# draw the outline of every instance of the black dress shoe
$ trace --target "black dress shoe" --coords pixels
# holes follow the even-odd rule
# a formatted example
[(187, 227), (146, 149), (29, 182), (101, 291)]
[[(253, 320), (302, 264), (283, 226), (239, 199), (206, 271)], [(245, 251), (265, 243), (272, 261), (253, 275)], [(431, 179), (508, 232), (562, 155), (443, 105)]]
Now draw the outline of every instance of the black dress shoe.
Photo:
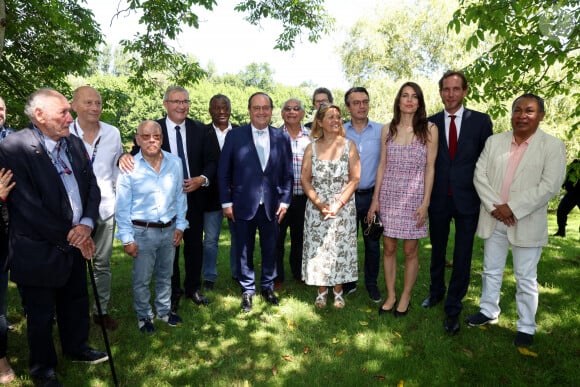
[(70, 355), (72, 362), (83, 363), (92, 365), (107, 361), (109, 359), (107, 353), (103, 352), (90, 348), (89, 348), (78, 354)]
[(553, 236), (560, 237), (565, 237), (565, 231), (558, 230), (554, 235), (553, 233)]
[(514, 345), (517, 347), (528, 347), (532, 345), (533, 343), (533, 335), (518, 331), (515, 337), (514, 341)]
[(268, 302), (274, 305), (278, 305), (279, 304), (279, 300), (272, 289), (265, 289), (261, 291), (261, 293), (262, 297)]
[(252, 295), (247, 293), (243, 293), (245, 294), (242, 294), (242, 301), (241, 305), (242, 311), (246, 312), (247, 313), (251, 311), (252, 309)]
[(204, 306), (209, 304), (209, 300), (198, 290), (197, 290), (189, 297), (195, 304), (200, 305), (204, 305)]
[(447, 333), (451, 335), (455, 335), (459, 332), (460, 328), (459, 320), (457, 315), (453, 316), (448, 315), (445, 319), (444, 322), (444, 328)]
[(422, 307), (427, 308), (429, 308), (433, 307), (438, 304), (443, 300), (443, 296), (433, 296), (429, 295), (422, 303)]

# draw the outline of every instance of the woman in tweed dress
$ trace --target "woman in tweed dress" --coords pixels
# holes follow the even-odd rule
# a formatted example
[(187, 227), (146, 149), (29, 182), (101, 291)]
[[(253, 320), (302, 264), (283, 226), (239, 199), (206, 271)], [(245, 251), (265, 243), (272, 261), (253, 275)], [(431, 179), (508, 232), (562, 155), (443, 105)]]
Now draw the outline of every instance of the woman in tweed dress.
[[(417, 277), (419, 267), (418, 258), (418, 239), (427, 236), (427, 214), (434, 177), (434, 164), (437, 151), (438, 131), (435, 125), (427, 121), (425, 105), (422, 90), (416, 83), (407, 82), (400, 88), (395, 99), (393, 119), (389, 125), (385, 125), (382, 130), (382, 139), (381, 160), (377, 171), (376, 186), (381, 188), (375, 191), (368, 215), (369, 219), (378, 211), (384, 227), (384, 238), (383, 259), (387, 296), (384, 304), (378, 308), (379, 315), (393, 311), (396, 318), (407, 314), (411, 299), (412, 290)], [(396, 252), (399, 239), (403, 240), (403, 249), (405, 257), (404, 286), (397, 306), (395, 285), (396, 281)]]

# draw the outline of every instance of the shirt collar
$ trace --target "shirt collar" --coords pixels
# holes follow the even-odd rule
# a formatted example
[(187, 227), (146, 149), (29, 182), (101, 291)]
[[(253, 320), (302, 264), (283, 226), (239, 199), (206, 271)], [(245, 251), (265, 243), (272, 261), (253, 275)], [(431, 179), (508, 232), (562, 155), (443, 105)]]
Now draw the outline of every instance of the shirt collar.
[(175, 123), (172, 121), (167, 117), (166, 120), (167, 129), (168, 128), (174, 129), (176, 126), (180, 126), (180, 128), (185, 128), (185, 120), (178, 124), (179, 123)]
[(457, 118), (462, 118), (463, 114), (465, 109), (463, 105), (461, 105), (461, 107), (455, 113), (451, 114), (444, 110), (445, 116), (445, 118), (449, 118), (450, 115), (454, 115)]

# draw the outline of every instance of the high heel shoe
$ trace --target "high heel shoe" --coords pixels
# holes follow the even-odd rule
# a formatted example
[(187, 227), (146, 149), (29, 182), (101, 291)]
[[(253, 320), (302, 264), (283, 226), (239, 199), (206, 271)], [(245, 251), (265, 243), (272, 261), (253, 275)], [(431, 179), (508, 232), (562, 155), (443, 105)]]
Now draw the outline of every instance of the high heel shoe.
[(395, 307), (396, 303), (396, 300), (392, 307), (389, 309), (383, 309), (383, 307), (384, 305), (379, 306), (378, 311), (379, 316), (381, 316), (385, 314), (392, 313)]
[(405, 311), (400, 311), (396, 309), (394, 311), (394, 315), (396, 318), (401, 317), (403, 317), (407, 315), (411, 304), (411, 300), (409, 300), (409, 302)]

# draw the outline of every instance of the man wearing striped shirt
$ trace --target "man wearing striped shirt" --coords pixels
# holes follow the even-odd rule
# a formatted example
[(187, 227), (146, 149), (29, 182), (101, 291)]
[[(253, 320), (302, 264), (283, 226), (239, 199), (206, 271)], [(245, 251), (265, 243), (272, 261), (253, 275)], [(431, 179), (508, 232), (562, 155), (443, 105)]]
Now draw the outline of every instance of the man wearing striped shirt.
[(305, 149), (310, 142), (310, 132), (302, 125), (302, 121), (305, 115), (305, 110), (302, 101), (298, 99), (292, 98), (283, 103), (281, 114), (285, 124), (280, 128), (287, 133), (291, 139), (293, 171), (294, 175), (292, 200), (285, 216), (280, 223), (280, 230), (277, 243), (277, 277), (275, 281), (275, 290), (280, 290), (285, 279), (284, 263), (285, 247), (285, 241), (288, 228), (290, 228), (290, 250), (289, 261), (292, 274), (295, 280), (302, 281), (301, 276), (304, 218), (307, 199), (302, 189), (301, 180), (301, 176), (302, 160)]

